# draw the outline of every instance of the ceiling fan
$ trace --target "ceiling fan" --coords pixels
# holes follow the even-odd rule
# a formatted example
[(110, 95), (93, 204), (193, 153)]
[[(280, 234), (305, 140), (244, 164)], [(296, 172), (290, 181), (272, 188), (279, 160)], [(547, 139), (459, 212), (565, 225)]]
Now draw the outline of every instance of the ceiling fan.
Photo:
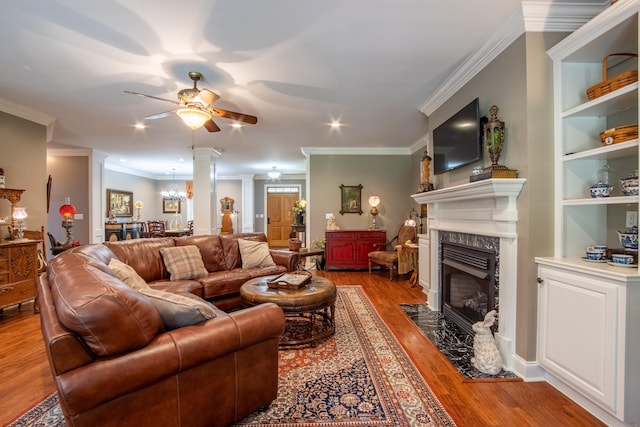
[(145, 117), (146, 120), (163, 118), (175, 113), (182, 119), (185, 124), (193, 129), (197, 129), (204, 126), (210, 132), (217, 132), (221, 129), (212, 121), (212, 116), (221, 117), (250, 124), (257, 124), (257, 117), (227, 110), (208, 106), (220, 97), (209, 89), (197, 89), (197, 82), (203, 78), (201, 72), (191, 71), (188, 74), (194, 83), (193, 88), (183, 89), (177, 93), (178, 101), (171, 100), (132, 91), (124, 91), (127, 93), (173, 103), (180, 107), (169, 111)]

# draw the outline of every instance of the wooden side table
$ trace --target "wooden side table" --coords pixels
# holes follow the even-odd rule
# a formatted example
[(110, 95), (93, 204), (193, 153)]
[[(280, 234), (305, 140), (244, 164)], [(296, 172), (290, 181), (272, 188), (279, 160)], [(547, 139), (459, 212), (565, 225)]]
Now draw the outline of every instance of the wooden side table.
[(292, 238), (298, 238), (302, 243), (301, 247), (305, 247), (305, 245), (306, 225), (302, 224), (292, 224), (291, 227), (291, 232), (289, 237)]
[(412, 287), (418, 283), (419, 269), (419, 246), (416, 244), (403, 244), (397, 246), (398, 252), (398, 274), (403, 274), (412, 271), (410, 282), (412, 283)]

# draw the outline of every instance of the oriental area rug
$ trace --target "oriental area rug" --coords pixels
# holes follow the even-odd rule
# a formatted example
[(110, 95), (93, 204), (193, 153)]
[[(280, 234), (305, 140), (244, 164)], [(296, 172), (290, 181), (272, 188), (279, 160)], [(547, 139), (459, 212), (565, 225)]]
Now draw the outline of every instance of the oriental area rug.
[[(406, 353), (379, 316), (361, 287), (339, 287), (335, 313), (336, 331), (334, 336), (321, 342), (314, 348), (293, 348), (280, 351), (278, 396), (269, 407), (254, 413), (235, 425), (240, 426), (252, 426), (256, 425), (302, 427), (344, 426), (349, 427), (380, 426), (456, 426), (454, 422), (422, 377)], [(65, 426), (55, 393), (17, 419), (9, 426)]]

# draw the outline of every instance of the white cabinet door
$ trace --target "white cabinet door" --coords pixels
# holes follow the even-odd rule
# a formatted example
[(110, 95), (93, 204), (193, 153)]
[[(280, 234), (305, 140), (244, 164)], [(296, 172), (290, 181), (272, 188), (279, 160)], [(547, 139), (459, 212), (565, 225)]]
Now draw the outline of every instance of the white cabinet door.
[(595, 279), (588, 275), (546, 266), (539, 266), (538, 328), (538, 361), (548, 371), (591, 398), (595, 402), (609, 411), (616, 411), (616, 394), (618, 374), (617, 357), (619, 340), (617, 315), (620, 286), (601, 279)]

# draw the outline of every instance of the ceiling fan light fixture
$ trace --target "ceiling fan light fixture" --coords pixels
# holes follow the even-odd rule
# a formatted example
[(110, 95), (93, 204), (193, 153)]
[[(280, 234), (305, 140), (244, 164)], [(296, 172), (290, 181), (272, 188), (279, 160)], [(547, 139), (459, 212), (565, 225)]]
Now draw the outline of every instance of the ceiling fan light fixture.
[(194, 108), (187, 108), (189, 107), (178, 110), (176, 113), (183, 121), (186, 125), (195, 130), (201, 128), (207, 121), (211, 119), (211, 115), (204, 111)]

